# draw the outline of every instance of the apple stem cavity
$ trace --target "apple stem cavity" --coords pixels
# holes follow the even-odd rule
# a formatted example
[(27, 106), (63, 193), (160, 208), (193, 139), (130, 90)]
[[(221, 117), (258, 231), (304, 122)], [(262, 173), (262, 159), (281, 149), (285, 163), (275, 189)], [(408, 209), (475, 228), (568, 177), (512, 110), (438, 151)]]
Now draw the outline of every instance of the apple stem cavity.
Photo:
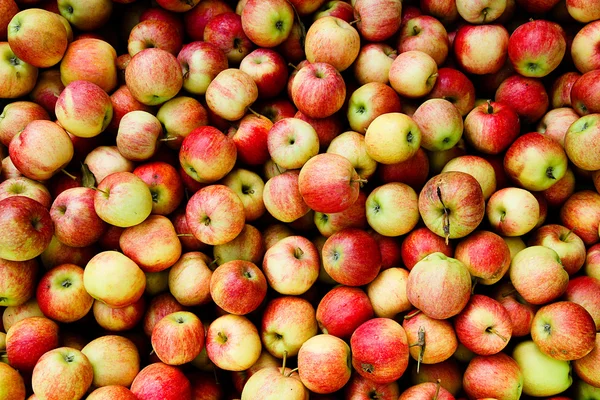
[(64, 174), (70, 178), (75, 181), (77, 180), (77, 177), (72, 174), (68, 172), (64, 169), (61, 169), (61, 170)]
[(449, 217), (450, 211), (445, 205), (442, 198), (441, 188), (438, 185), (437, 190), (437, 194), (444, 211), (443, 228), (444, 233), (445, 237), (445, 242), (447, 246), (449, 244), (450, 228), (450, 219)]
[(508, 342), (508, 338), (507, 338), (498, 332), (495, 328), (491, 327), (490, 327), (486, 329), (487, 332), (492, 333), (496, 335), (501, 338), (504, 342)]
[(304, 254), (303, 250), (299, 247), (296, 247), (294, 251), (294, 257), (297, 259), (301, 259)]

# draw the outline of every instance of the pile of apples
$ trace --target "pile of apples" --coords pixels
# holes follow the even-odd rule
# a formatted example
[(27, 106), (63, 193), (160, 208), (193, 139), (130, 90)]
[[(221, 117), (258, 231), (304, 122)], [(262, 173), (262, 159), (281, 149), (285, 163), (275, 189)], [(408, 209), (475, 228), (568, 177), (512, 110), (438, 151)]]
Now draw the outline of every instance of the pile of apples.
[(0, 0), (0, 368), (0, 400), (219, 400), (378, 399), (382, 400), (515, 399), (600, 400), (600, 0), (117, 0)]

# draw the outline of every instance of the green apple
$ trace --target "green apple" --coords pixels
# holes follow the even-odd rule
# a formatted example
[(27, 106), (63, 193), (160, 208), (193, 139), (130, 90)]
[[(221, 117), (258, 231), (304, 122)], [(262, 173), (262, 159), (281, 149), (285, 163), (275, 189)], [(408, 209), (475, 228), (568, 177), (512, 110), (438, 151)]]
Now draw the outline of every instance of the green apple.
[(518, 344), (513, 351), (513, 357), (519, 365), (524, 377), (523, 393), (531, 396), (540, 397), (554, 396), (568, 389), (571, 385), (573, 381), (571, 374), (571, 367), (569, 362), (554, 359), (541, 352), (537, 346), (533, 341), (525, 341)]
[(422, 134), (421, 145), (424, 149), (431, 151), (440, 151), (447, 150), (455, 146), (461, 138), (463, 133), (463, 120), (460, 111), (449, 101), (444, 99), (437, 98), (426, 101), (417, 108), (413, 115), (414, 120), (420, 128)]
[(368, 197), (366, 203), (366, 213), (368, 224), (378, 233), (385, 236), (398, 236), (403, 235), (411, 231), (419, 221), (420, 217), (418, 205), (418, 198), (416, 192), (409, 186), (403, 183), (397, 182), (391, 182), (378, 187), (373, 190)]
[(600, 387), (595, 387), (583, 381), (578, 381), (575, 387), (575, 392), (574, 392), (576, 400), (600, 400)]
[(420, 146), (421, 140), (421, 132), (415, 121), (407, 115), (400, 113), (387, 113), (379, 116), (372, 121), (367, 130), (365, 136), (365, 141), (367, 152), (375, 161), (385, 164), (393, 164), (408, 160), (416, 153)]

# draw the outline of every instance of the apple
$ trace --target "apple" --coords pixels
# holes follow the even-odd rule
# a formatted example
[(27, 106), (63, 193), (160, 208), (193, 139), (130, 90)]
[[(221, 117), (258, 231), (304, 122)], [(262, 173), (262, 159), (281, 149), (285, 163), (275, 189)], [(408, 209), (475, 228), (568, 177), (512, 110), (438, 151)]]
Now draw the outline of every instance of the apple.
[(481, 230), (474, 233), (460, 241), (457, 245), (454, 255), (455, 258), (463, 263), (468, 269), (472, 277), (476, 278), (479, 282), (485, 285), (490, 285), (499, 281), (506, 273), (510, 267), (511, 259), (510, 251), (508, 246), (500, 236), (488, 231)]
[(325, 118), (331, 116), (341, 109), (345, 101), (346, 93), (346, 85), (344, 79), (335, 67), (327, 63), (321, 62), (309, 63), (301, 68), (294, 77), (291, 89), (291, 97), (298, 110), (309, 117), (314, 118)]
[(137, 397), (127, 388), (123, 386), (115, 385), (100, 387), (91, 392), (86, 399), (93, 400), (116, 400), (114, 399), (123, 400), (137, 400)]
[(128, 54), (132, 57), (145, 48), (160, 48), (176, 56), (182, 47), (182, 36), (177, 30), (173, 29), (173, 24), (165, 20), (153, 19), (140, 20), (140, 22), (134, 26), (129, 35), (127, 48)]
[(410, 271), (414, 266), (418, 262), (428, 255), (439, 251), (448, 257), (452, 257), (454, 253), (453, 246), (449, 243), (447, 244), (444, 239), (430, 230), (426, 227), (420, 227), (409, 232), (402, 242), (401, 249), (401, 256), (403, 264)]
[(29, 373), (33, 371), (40, 358), (47, 352), (58, 347), (59, 343), (59, 328), (57, 324), (48, 318), (35, 316), (23, 319), (11, 325), (7, 332), (6, 341), (6, 354), (9, 364), (14, 368), (24, 373)]
[(593, 295), (600, 286), (600, 280), (590, 276), (581, 276), (570, 280), (564, 296), (565, 300), (573, 302), (578, 304), (585, 308), (590, 314), (594, 320), (597, 328), (600, 326), (600, 310), (597, 298)]
[(574, 109), (578, 114), (584, 116), (592, 113), (596, 113), (600, 112), (600, 108), (595, 104), (598, 100), (596, 93), (598, 74), (595, 69), (584, 74), (576, 80), (571, 89), (571, 102)]
[(110, 97), (113, 110), (113, 116), (107, 130), (110, 132), (117, 133), (121, 119), (128, 113), (132, 111), (140, 111), (153, 112), (153, 108), (140, 102), (133, 97), (129, 89), (126, 85), (122, 85), (113, 92)]
[(512, 324), (510, 316), (505, 308), (497, 301), (487, 296), (477, 294), (472, 296), (467, 305), (455, 318), (454, 323), (458, 339), (463, 345), (476, 354), (485, 356), (499, 353), (506, 347), (512, 335)]
[(203, 40), (204, 29), (209, 20), (214, 16), (226, 12), (232, 12), (234, 11), (229, 4), (221, 0), (200, 1), (196, 6), (183, 14), (185, 31), (190, 39), (192, 43), (196, 42), (198, 43)]
[(311, 210), (305, 202), (299, 190), (299, 171), (287, 171), (268, 179), (264, 186), (263, 199), (266, 210), (276, 219), (283, 222), (291, 222), (307, 214)]
[(255, 48), (254, 44), (248, 37), (243, 29), (243, 22), (238, 14), (231, 12), (224, 12), (214, 16), (209, 20), (204, 29), (203, 40), (216, 46), (225, 54), (230, 64), (238, 64)]
[(235, 192), (225, 185), (216, 184), (204, 187), (195, 193), (190, 199), (186, 207), (186, 216), (187, 222), (194, 236), (204, 243), (212, 245), (224, 244), (233, 239), (243, 230), (245, 219), (244, 205)]
[(68, 38), (67, 31), (57, 15), (57, 14), (38, 8), (33, 8), (18, 12), (10, 21), (6, 30), (9, 45), (18, 58), (36, 67), (43, 68), (48, 68), (58, 63), (62, 58), (66, 50), (68, 42)]
[[(238, 69), (230, 68), (220, 72), (211, 82), (206, 90), (206, 101), (210, 110), (219, 116), (229, 121), (237, 120), (243, 117), (247, 109), (258, 98), (258, 89), (256, 84), (250, 75)], [(228, 89), (230, 87), (235, 87), (239, 89), (233, 92)]]
[(479, 399), (486, 398), (507, 399), (519, 399), (523, 389), (524, 378), (519, 366), (516, 361), (504, 353), (498, 353), (498, 354), (486, 356), (477, 356), (470, 361), (463, 378), (463, 386), (465, 391), (469, 397)]
[(92, 172), (96, 182), (99, 183), (103, 181), (105, 177), (114, 173), (121, 172), (132, 172), (135, 168), (135, 164), (121, 155), (117, 146), (98, 146), (87, 155), (83, 163), (87, 165), (88, 169)]
[(266, 367), (253, 374), (244, 385), (241, 394), (241, 399), (246, 400), (254, 399), (258, 398), (266, 400), (274, 400), (282, 398), (293, 400), (303, 400), (308, 399), (309, 393), (302, 383), (297, 373), (289, 368)]
[(435, 382), (437, 383), (429, 382), (421, 383), (410, 387), (402, 393), (398, 400), (421, 399), (427, 399), (432, 398), (442, 400), (450, 400), (454, 398), (446, 389), (441, 386), (441, 382)]
[[(70, 43), (60, 63), (60, 69), (61, 81), (65, 86), (74, 81), (79, 80), (84, 80), (94, 83), (108, 93), (112, 92), (118, 84), (116, 63), (117, 55), (115, 49), (106, 41), (96, 38), (81, 38)], [(94, 68), (89, 68), (90, 65), (94, 65)]]
[(143, 368), (135, 378), (131, 386), (131, 392), (140, 400), (191, 400), (191, 383), (179, 368), (159, 362), (155, 362)]
[[(464, 72), (479, 75), (496, 73), (501, 69), (507, 60), (509, 40), (509, 34), (504, 26), (496, 24), (486, 24), (482, 25), (465, 25), (460, 27), (457, 32), (453, 45), (455, 58), (458, 64)], [(486, 0), (481, 2), (477, 1), (473, 2), (473, 6), (478, 6), (478, 3), (492, 3)], [(505, 2), (501, 0), (494, 2), (499, 4)], [(459, 1), (461, 4), (469, 4), (465, 1)]]
[[(31, 381), (32, 388), (35, 395), (41, 398), (49, 399), (72, 398), (81, 398), (87, 391), (92, 384), (94, 373), (91, 363), (85, 355), (78, 350), (67, 347), (61, 347), (49, 351), (41, 357), (33, 370)], [(56, 390), (57, 385), (60, 385), (61, 390), (58, 394)]]
[(580, 73), (574, 71), (570, 71), (561, 75), (555, 79), (551, 87), (549, 94), (551, 102), (552, 108), (568, 107), (572, 107), (571, 97), (570, 95), (572, 87), (577, 80), (581, 77)]
[(262, 271), (253, 262), (242, 260), (234, 260), (223, 263), (215, 269), (211, 276), (210, 285), (210, 292), (212, 300), (221, 308), (230, 314), (243, 315), (247, 314), (255, 310), (263, 301), (265, 297), (267, 289), (267, 281)]
[(411, 50), (399, 54), (394, 60), (389, 71), (389, 79), (391, 87), (401, 96), (411, 98), (417, 98), (425, 96), (430, 93), (436, 81), (438, 74), (438, 70), (436, 62), (430, 55), (424, 52), (416, 50)]
[(579, 115), (570, 107), (561, 107), (559, 108), (554, 108), (544, 115), (537, 125), (537, 131), (555, 140), (564, 147), (564, 142), (565, 136), (570, 126), (579, 119)]
[(184, 190), (182, 182), (175, 168), (169, 164), (164, 162), (157, 161), (145, 163), (137, 167), (133, 172), (137, 176), (145, 182), (151, 192), (152, 198), (152, 214), (163, 215), (168, 215), (174, 212), (178, 208), (182, 201), (184, 196)]
[(151, 339), (152, 347), (158, 358), (167, 365), (180, 365), (192, 361), (200, 352), (204, 346), (204, 328), (199, 318), (193, 313), (186, 311), (180, 311), (167, 315), (157, 322), (152, 331)]
[(268, 131), (273, 127), (273, 122), (265, 116), (258, 116), (250, 113), (245, 115), (236, 126), (231, 127), (227, 133), (229, 137), (233, 140), (236, 146), (238, 159), (245, 164), (251, 166), (265, 164), (270, 158), (268, 147)]
[[(35, 296), (19, 306), (9, 306), (5, 308), (2, 317), (2, 326), (7, 333), (9, 329), (18, 322), (24, 319), (32, 317), (44, 317), (44, 316), (40, 309), (36, 299), (35, 300)], [(5, 343), (7, 338), (4, 338)]]
[(571, 385), (573, 380), (571, 376), (571, 368), (568, 362), (554, 359), (541, 352), (534, 342), (529, 339), (518, 344), (514, 349), (512, 355), (513, 359), (518, 363), (523, 376), (523, 388), (522, 392), (527, 395), (539, 397), (554, 396), (568, 389)]
[(260, 355), (262, 346), (259, 334), (256, 327), (246, 317), (230, 314), (219, 317), (210, 324), (206, 337), (206, 348), (209, 359), (219, 368), (229, 371), (240, 371), (248, 369), (256, 362)]
[(303, 343), (299, 351), (297, 359), (299, 376), (304, 386), (312, 392), (322, 394), (332, 393), (343, 388), (350, 379), (352, 370), (352, 357), (350, 348), (346, 342), (336, 336), (324, 334), (319, 334), (309, 339)]
[(361, 180), (348, 158), (332, 153), (321, 153), (309, 159), (302, 167), (298, 176), (298, 187), (302, 198), (308, 207), (317, 212), (328, 213), (342, 212), (350, 207), (358, 198)]
[(429, 160), (425, 151), (421, 148), (419, 148), (414, 156), (405, 161), (392, 164), (379, 164), (377, 167), (377, 175), (384, 183), (399, 182), (407, 184), (413, 188), (416, 191), (421, 189), (427, 180), (429, 173)]
[(168, 287), (170, 292), (181, 305), (185, 306), (189, 306), (205, 304), (211, 299), (210, 294), (210, 284), (212, 272), (208, 265), (209, 263), (207, 256), (199, 252), (188, 252), (183, 254), (179, 260), (168, 270)]
[(125, 70), (125, 81), (133, 97), (140, 102), (146, 105), (159, 105), (174, 97), (181, 90), (183, 83), (183, 75), (181, 67), (175, 56), (164, 50), (157, 48), (147, 48), (134, 55)]
[(557, 360), (568, 361), (580, 359), (590, 353), (595, 348), (596, 328), (593, 318), (585, 308), (576, 303), (568, 301), (560, 301), (540, 307), (533, 320), (531, 331), (532, 340), (542, 352)]
[(402, 16), (402, 2), (398, 0), (357, 0), (353, 3), (354, 9), (354, 16), (357, 21), (357, 27), (361, 37), (370, 42), (382, 42), (394, 35), (399, 28)]
[(335, 0), (331, 1), (325, 1), (313, 14), (313, 21), (326, 16), (330, 16), (339, 18), (349, 23), (354, 20), (354, 9), (352, 5), (344, 1)]
[(447, 359), (449, 360), (434, 364), (421, 364), (419, 367), (419, 372), (417, 372), (417, 365), (413, 364), (411, 371), (411, 384), (416, 385), (428, 382), (436, 383), (440, 380), (440, 386), (450, 392), (453, 396), (457, 396), (462, 389), (462, 381), (463, 373), (462, 368), (454, 358)]
[(407, 334), (402, 326), (394, 320), (387, 318), (373, 318), (359, 326), (354, 332), (350, 340), (350, 346), (352, 353), (352, 367), (362, 376), (376, 383), (383, 384), (394, 382), (404, 373), (407, 368), (409, 359), (409, 348)]
[(594, 171), (600, 168), (597, 161), (590, 155), (596, 151), (596, 139), (600, 134), (599, 114), (590, 114), (582, 117), (575, 121), (568, 129), (564, 138), (564, 146), (566, 154), (576, 167), (588, 171)]
[(208, 125), (208, 113), (202, 104), (197, 100), (191, 97), (185, 96), (178, 96), (161, 105), (160, 109), (156, 112), (156, 117), (162, 125), (164, 133), (164, 140), (168, 146), (174, 149), (179, 149), (184, 138), (186, 137), (196, 128)]
[(239, 196), (243, 203), (247, 222), (256, 220), (262, 216), (266, 210), (263, 200), (263, 194), (265, 185), (262, 179), (259, 175), (252, 171), (240, 168), (237, 168), (233, 170), (221, 180), (221, 183), (233, 190)]
[(258, 229), (251, 225), (246, 224), (240, 234), (234, 239), (224, 244), (213, 247), (213, 252), (214, 262), (219, 265), (236, 260), (242, 260), (251, 262), (255, 264), (260, 264), (263, 258), (265, 250), (264, 250), (262, 234)]
[(0, 395), (7, 400), (20, 400), (26, 398), (26, 390), (24, 381), (19, 372), (7, 364), (5, 363), (0, 363)]
[(549, 99), (545, 87), (539, 79), (526, 77), (515, 74), (505, 79), (496, 90), (495, 97), (495, 101), (506, 104), (514, 109), (520, 117), (522, 123), (533, 123), (539, 120), (547, 111), (549, 104)]
[[(224, 52), (214, 44), (207, 42), (199, 41), (195, 41), (190, 43), (185, 44), (179, 52), (177, 58), (182, 67), (183, 77), (183, 88), (190, 93), (196, 95), (201, 95), (205, 94), (210, 82), (222, 71), (228, 68), (228, 61)], [(189, 15), (189, 12), (184, 15)]]
[(74, 152), (73, 145), (69, 137), (62, 127), (53, 122), (45, 120), (35, 120), (30, 123), (17, 135), (13, 139), (10, 143), (9, 150), (10, 158), (18, 170), (25, 176), (31, 179), (38, 180), (46, 180), (50, 178), (60, 170), (67, 166), (73, 157)]
[(270, 287), (279, 293), (287, 295), (297, 295), (305, 293), (313, 284), (317, 280), (319, 273), (319, 254), (314, 245), (307, 238), (300, 236), (294, 235), (281, 239), (268, 248), (263, 258), (262, 267)]
[[(0, 40), (6, 41), (7, 37), (7, 28), (9, 24), (11, 19), (19, 12), (19, 7), (15, 1), (4, 1), (1, 6), (2, 12), (2, 17), (0, 20), (0, 29), (2, 33), (0, 33)], [(11, 376), (11, 372), (5, 372), (5, 376)]]
[(38, 202), (46, 208), (50, 208), (52, 201), (51, 194), (44, 184), (22, 176), (21, 177), (9, 178), (0, 183), (0, 200), (10, 197), (17, 196), (21, 196), (28, 197)]
[(364, 191), (360, 191), (358, 199), (347, 209), (338, 213), (326, 213), (314, 212), (314, 223), (319, 231), (323, 236), (327, 237), (346, 228), (355, 228), (364, 229), (368, 226), (366, 214), (366, 205), (367, 196)]
[(271, 128), (268, 133), (267, 140), (267, 147), (272, 160), (280, 166), (286, 169), (299, 169), (311, 158), (317, 155), (319, 151), (319, 139), (315, 130), (309, 123), (297, 118), (285, 118), (276, 122)]
[(260, 333), (263, 345), (270, 354), (278, 358), (283, 358), (296, 356), (302, 345), (305, 341), (316, 335), (318, 331), (317, 320), (315, 317), (315, 310), (311, 304), (306, 300), (295, 296), (283, 296), (274, 299), (268, 302), (262, 315), (260, 329)]
[(541, 227), (533, 233), (528, 242), (529, 245), (541, 245), (551, 248), (556, 251), (560, 258), (564, 269), (571, 275), (574, 275), (584, 264), (586, 256), (585, 244), (578, 235), (563, 226), (555, 224), (549, 224)]
[(389, 71), (394, 60), (397, 56), (396, 50), (390, 46), (384, 43), (368, 43), (361, 47), (353, 65), (353, 74), (359, 84), (363, 85), (372, 82), (377, 82), (385, 84), (389, 83)]
[(574, 19), (579, 22), (585, 23), (600, 19), (600, 14), (594, 5), (596, 5), (594, 1), (582, 1), (568, 0), (566, 3), (566, 7), (569, 14)]
[(418, 204), (419, 211), (427, 227), (433, 232), (445, 238), (447, 243), (449, 238), (461, 238), (473, 232), (483, 219), (485, 212), (485, 207), (482, 189), (477, 180), (467, 173), (456, 171), (448, 171), (435, 176), (428, 181), (419, 195)]
[(424, 14), (432, 16), (437, 19), (445, 25), (450, 25), (458, 19), (458, 13), (455, 1), (441, 0), (421, 0), (419, 5)]
[(98, 217), (94, 208), (94, 201), (95, 191), (89, 188), (77, 187), (68, 189), (56, 196), (50, 210), (50, 215), (54, 223), (54, 234), (61, 243), (74, 247), (85, 247), (93, 244), (97, 242), (106, 230), (106, 223)]
[(421, 134), (421, 146), (428, 151), (440, 151), (447, 150), (455, 146), (462, 136), (463, 132), (463, 122), (461, 112), (450, 102), (443, 99), (429, 99), (420, 105), (414, 113), (412, 117), (419, 127)]
[(420, 219), (417, 194), (411, 187), (403, 183), (397, 182), (391, 182), (378, 187), (372, 190), (367, 199), (365, 204), (366, 212), (366, 216), (369, 226), (381, 235), (394, 237), (403, 235), (408, 233), (416, 226)]
[(416, 154), (420, 146), (422, 134), (416, 122), (412, 118), (405, 114), (396, 112), (390, 112), (378, 116), (371, 122), (365, 133), (365, 141), (367, 152), (375, 161), (384, 164), (394, 164), (409, 160)]
[[(341, 72), (349, 68), (357, 57), (360, 49), (360, 37), (358, 31), (351, 25), (342, 19), (330, 16), (326, 16), (315, 20), (306, 33), (305, 43), (306, 59), (311, 63), (326, 63), (332, 66), (336, 69)], [(385, 7), (385, 2), (379, 2), (377, 7)], [(362, 21), (357, 24), (360, 31), (360, 25), (366, 23)], [(372, 0), (360, 0), (364, 3)], [(396, 0), (389, 1), (395, 4)], [(355, 6), (355, 14), (358, 12)]]
[(294, 22), (295, 12), (295, 8), (291, 3), (284, 0), (269, 0), (265, 1), (255, 0), (248, 0), (244, 6), (241, 15), (241, 21), (244, 32), (253, 43), (260, 47), (274, 47), (284, 42), (290, 34)]
[(600, 335), (596, 334), (595, 345), (594, 349), (587, 355), (577, 360), (574, 360), (572, 364), (575, 372), (580, 377), (582, 381), (590, 385), (597, 387), (599, 386), (600, 378), (598, 367), (598, 360), (600, 347), (598, 345)]
[(468, 144), (479, 151), (488, 154), (498, 154), (504, 151), (512, 144), (519, 134), (520, 124), (519, 118), (516, 112), (508, 106), (502, 103), (489, 101), (487, 104), (482, 104), (474, 108), (467, 116), (464, 122), (464, 136)]
[(420, 15), (410, 19), (401, 27), (398, 45), (398, 52), (401, 53), (408, 51), (415, 50), (422, 51), (430, 55), (436, 62), (438, 66), (443, 65), (448, 55), (449, 49), (449, 44), (447, 31), (439, 20), (429, 15)]
[(6, 105), (0, 115), (0, 143), (8, 147), (12, 139), (28, 125), (31, 121), (38, 120), (49, 120), (50, 118), (48, 112), (39, 104), (29, 101), (15, 101)]
[(134, 303), (128, 306), (120, 308), (114, 308), (110, 307), (98, 300), (94, 301), (94, 305), (92, 307), (92, 312), (96, 321), (100, 327), (112, 332), (118, 332), (127, 331), (137, 326), (144, 316), (144, 312), (146, 311), (146, 302), (142, 296), (140, 299)]
[(437, 364), (450, 358), (456, 351), (458, 344), (455, 331), (450, 321), (446, 320), (438, 320), (430, 318), (418, 310), (415, 310), (405, 315), (402, 325), (407, 335), (409, 346), (409, 351), (412, 358), (417, 361), (417, 374), (420, 370), (421, 364)]
[(63, 0), (57, 1), (60, 14), (66, 19), (77, 29), (85, 31), (92, 31), (101, 27), (107, 23), (111, 15), (113, 7), (111, 1), (101, 0), (95, 0), (91, 3), (87, 3), (80, 0), (71, 1)]
[[(339, 285), (333, 288), (326, 293), (319, 302), (316, 312), (316, 318), (319, 328), (322, 333), (332, 335), (345, 340), (350, 338), (353, 332), (363, 323), (374, 317), (374, 308), (369, 297), (362, 288)], [(349, 308), (347, 304), (354, 304)]]
[(0, 42), (0, 53), (5, 63), (0, 72), (0, 77), (5, 83), (0, 91), (0, 97), (7, 99), (12, 99), (21, 97), (26, 95), (32, 91), (36, 84), (38, 73), (38, 68), (25, 62), (18, 58), (10, 47), (8, 42)]
[(280, 368), (281, 372), (282, 361), (273, 356), (267, 351), (263, 349), (258, 359), (249, 369), (242, 371), (234, 371), (231, 375), (235, 389), (240, 393), (241, 393), (245, 384), (252, 375), (263, 369), (268, 368)]
[(565, 54), (567, 45), (565, 37), (567, 36), (561, 26), (554, 22), (542, 20), (528, 22), (521, 25), (511, 34), (508, 49), (508, 56), (516, 72), (524, 76), (531, 77), (543, 77), (549, 74), (559, 66)]
[(245, 57), (240, 64), (239, 69), (250, 75), (254, 80), (257, 85), (258, 89), (259, 98), (263, 99), (276, 97), (286, 87), (288, 79), (287, 65), (283, 57), (274, 50), (270, 49), (259, 48), (253, 51)]
[(465, 142), (462, 138), (455, 146), (448, 150), (432, 152), (426, 152), (428, 158), (429, 164), (429, 172), (433, 175), (441, 173), (444, 166), (451, 160), (457, 157), (467, 155), (466, 146)]
[(38, 273), (38, 264), (35, 259), (24, 261), (11, 261), (0, 258), (0, 270), (3, 278), (0, 282), (0, 305), (4, 307), (19, 306), (27, 302), (35, 294), (36, 280)]
[(187, 309), (179, 303), (171, 293), (167, 292), (158, 295), (152, 298), (143, 317), (143, 329), (145, 334), (150, 338), (154, 326), (164, 317), (169, 314), (180, 311), (184, 311)]
[(116, 251), (105, 251), (97, 254), (86, 265), (83, 276), (83, 280), (86, 291), (93, 297), (111, 307), (119, 308), (128, 306), (138, 301), (144, 292), (146, 281), (145, 276), (143, 272), (136, 263), (126, 256)]
[(460, 111), (461, 115), (465, 116), (473, 109), (475, 101), (475, 89), (473, 84), (469, 78), (462, 72), (453, 68), (444, 67), (438, 69), (438, 76), (434, 85), (427, 98), (441, 98), (450, 101)]
[(91, 341), (84, 346), (81, 351), (88, 359), (91, 364), (94, 371), (94, 378), (92, 383), (94, 387), (117, 386), (129, 387), (140, 370), (140, 356), (137, 348), (132, 341), (123, 336), (111, 335), (101, 336)]
[[(571, 47), (571, 55), (576, 68), (582, 73), (586, 73), (599, 68), (600, 66), (600, 61), (598, 53), (595, 46), (598, 42), (598, 36), (600, 25), (599, 23), (595, 21), (587, 24), (579, 30), (573, 39)], [(577, 72), (571, 72), (572, 76), (577, 76)]]
[(22, 196), (11, 196), (0, 201), (0, 230), (5, 232), (0, 240), (0, 259), (4, 259), (10, 261), (25, 261), (33, 259), (42, 253), (49, 245), (53, 235), (54, 225), (47, 209), (38, 202), (28, 197)]
[(535, 228), (540, 216), (540, 204), (532, 193), (524, 189), (513, 187), (508, 187), (497, 191), (489, 198), (486, 208), (486, 212), (487, 218), (494, 231), (499, 235), (512, 237), (524, 235)]
[(518, 293), (529, 303), (536, 305), (545, 304), (554, 300), (561, 296), (566, 290), (568, 285), (569, 276), (560, 262), (560, 258), (554, 249), (542, 246), (531, 246), (522, 250), (513, 257), (509, 271), (510, 279)]
[(560, 220), (563, 225), (578, 235), (587, 246), (595, 244), (599, 239), (598, 227), (600, 224), (600, 195), (596, 192), (589, 190), (582, 190), (573, 194), (563, 205), (560, 210)]
[(63, 264), (47, 272), (41, 279), (37, 286), (36, 297), (40, 308), (44, 315), (56, 321), (66, 323), (77, 321), (84, 317), (92, 308), (94, 299), (86, 292), (83, 282), (84, 270), (79, 266), (72, 264)]
[[(440, 319), (446, 319), (459, 314), (468, 303), (471, 292), (471, 277), (466, 267), (463, 263), (440, 252), (435, 252), (427, 256), (415, 264), (409, 273), (406, 290), (408, 300), (413, 305), (431, 318)], [(436, 287), (437, 283), (448, 290), (432, 290), (431, 287)]]
[(346, 398), (352, 398), (361, 400), (376, 397), (382, 399), (397, 399), (400, 395), (400, 390), (397, 382), (393, 382), (386, 384), (378, 384), (364, 377), (357, 373), (353, 373), (350, 380), (345, 387), (344, 391)]
[(365, 134), (372, 121), (377, 117), (383, 114), (401, 111), (401, 102), (399, 97), (395, 91), (386, 84), (379, 82), (369, 82), (360, 87), (353, 92), (349, 100), (348, 107), (347, 116), (351, 129), (359, 133)]

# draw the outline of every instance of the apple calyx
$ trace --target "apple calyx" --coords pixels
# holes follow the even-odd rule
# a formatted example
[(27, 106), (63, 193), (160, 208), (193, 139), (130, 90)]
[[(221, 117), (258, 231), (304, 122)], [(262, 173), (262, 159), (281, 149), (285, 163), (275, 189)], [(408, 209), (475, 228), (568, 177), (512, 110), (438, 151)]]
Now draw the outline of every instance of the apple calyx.
[(426, 345), (425, 335), (425, 331), (424, 327), (420, 326), (417, 333), (417, 343), (415, 343), (408, 346), (410, 347), (414, 347), (418, 346), (420, 347), (420, 351), (419, 356), (417, 362), (417, 372), (418, 374), (420, 369), (420, 365), (422, 362), (424, 357), (424, 353)]
[(302, 249), (300, 247), (296, 247), (294, 250), (294, 257), (297, 259), (301, 259), (304, 253)]
[(226, 343), (228, 339), (226, 335), (222, 332), (218, 332), (217, 335), (222, 343), (222, 344)]
[(556, 180), (555, 176), (554, 175), (554, 168), (552, 167), (548, 167), (546, 170), (546, 176), (550, 179)]
[(361, 363), (361, 368), (363, 371), (368, 373), (371, 374), (374, 372), (374, 366), (371, 364), (365, 363)]
[(552, 328), (550, 324), (548, 323), (547, 323), (543, 325), (543, 328), (544, 332), (548, 334), (549, 336), (552, 332)]
[(488, 327), (486, 330), (486, 332), (494, 334), (501, 338), (505, 343), (508, 342), (508, 338), (498, 332), (495, 328), (491, 327)]
[(445, 237), (445, 244), (447, 245), (449, 244), (450, 228), (450, 216), (449, 218), (450, 211), (445, 205), (442, 198), (441, 188), (438, 185), (437, 190), (437, 195), (443, 208), (444, 213), (443, 226), (443, 230)]

